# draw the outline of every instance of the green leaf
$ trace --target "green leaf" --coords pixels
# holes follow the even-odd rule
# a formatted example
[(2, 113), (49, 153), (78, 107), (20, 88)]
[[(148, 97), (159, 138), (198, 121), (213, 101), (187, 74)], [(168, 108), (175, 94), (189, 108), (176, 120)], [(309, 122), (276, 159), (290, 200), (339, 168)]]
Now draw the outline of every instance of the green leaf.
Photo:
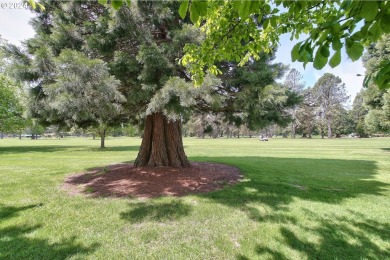
[(341, 42), (340, 38), (337, 37), (333, 37), (332, 42), (332, 46), (333, 50), (337, 51), (341, 49), (343, 45)]
[(346, 48), (351, 48), (353, 46), (354, 42), (354, 41), (349, 38), (346, 38), (345, 43), (346, 41)]
[(197, 3), (200, 16), (206, 16), (207, 14), (207, 1), (199, 1), (195, 2)]
[(277, 27), (277, 19), (274, 15), (272, 18), (271, 16), (270, 22), (272, 27), (275, 28)]
[(361, 7), (359, 15), (367, 21), (373, 21), (375, 18), (378, 12), (378, 3), (375, 1), (362, 1), (362, 7)]
[(300, 42), (296, 44), (293, 48), (291, 52), (291, 58), (293, 62), (299, 60), (300, 56), (299, 51), (301, 43), (302, 42)]
[(121, 0), (112, 0), (111, 3), (112, 7), (117, 10), (123, 5), (123, 1)]
[(310, 34), (310, 38), (313, 40), (317, 39), (317, 38), (319, 34), (319, 30), (317, 29), (313, 29)]
[(312, 62), (313, 60), (313, 50), (311, 46), (311, 41), (305, 41), (305, 43), (300, 46), (299, 51), (299, 57), (298, 61), (300, 61), (304, 63), (304, 68), (308, 62)]
[(32, 8), (32, 9), (36, 9), (36, 5), (35, 0), (30, 0), (28, 1), (30, 5)]
[(270, 19), (266, 19), (263, 24), (263, 28), (266, 29), (267, 29), (270, 23)]
[(320, 50), (322, 56), (326, 58), (328, 58), (330, 56), (329, 47), (328, 45), (325, 45), (321, 46), (319, 50)]
[(322, 43), (326, 41), (329, 36), (329, 29), (324, 30), (321, 34), (320, 32), (319, 38), (317, 42), (318, 43), (321, 45)]
[[(269, 14), (271, 11), (271, 6), (268, 4), (264, 4), (262, 9), (262, 11), (263, 9), (265, 14)], [(258, 6), (257, 9), (255, 6), (251, 6), (251, 11), (254, 12), (259, 11), (257, 10)]]
[(184, 19), (186, 16), (189, 4), (189, 0), (184, 0), (180, 5), (179, 10), (179, 14), (182, 19)]
[(374, 78), (374, 82), (380, 89), (386, 88), (386, 85), (390, 83), (390, 63), (389, 61), (385, 61), (380, 65), (379, 70), (375, 76)]
[(327, 63), (328, 59), (328, 58), (323, 56), (321, 52), (322, 47), (318, 49), (315, 56), (313, 66), (315, 68), (318, 70), (322, 69)]
[(384, 14), (381, 19), (380, 22), (381, 27), (384, 33), (390, 33), (390, 25), (389, 27), (390, 21), (390, 14)]
[(340, 6), (341, 11), (342, 10), (345, 10), (350, 7), (351, 1), (350, 0), (346, 0), (342, 2)]
[(346, 51), (349, 57), (352, 61), (356, 61), (357, 60), (362, 56), (364, 49), (363, 45), (359, 42), (353, 42), (353, 44), (352, 45), (346, 44)]
[(251, 1), (245, 1), (241, 2), (238, 12), (239, 12), (239, 16), (243, 19), (245, 19), (249, 16), (251, 9)]
[(233, 1), (233, 5), (232, 5), (234, 10), (236, 10), (238, 12), (240, 8), (241, 4), (241, 1), (236, 0), (238, 1)]
[(45, 11), (45, 7), (41, 4), (37, 2), (38, 3), (36, 3), (41, 10), (41, 11)]
[(382, 34), (382, 30), (380, 24), (377, 22), (373, 22), (373, 23), (370, 27), (368, 31), (368, 35), (370, 36), (372, 42), (376, 42), (380, 37)]
[(336, 67), (340, 64), (341, 60), (341, 51), (339, 50), (335, 52), (335, 53), (329, 61), (329, 64), (331, 68), (335, 68)]
[(197, 9), (195, 5), (194, 6), (194, 2), (192, 2), (190, 8), (190, 19), (193, 23), (197, 23), (197, 22), (199, 19), (199, 14)]
[(190, 12), (190, 18), (193, 23), (194, 23), (198, 22), (199, 18), (199, 17), (204, 16), (207, 14), (207, 2), (201, 1), (193, 1), (192, 3), (191, 1)]

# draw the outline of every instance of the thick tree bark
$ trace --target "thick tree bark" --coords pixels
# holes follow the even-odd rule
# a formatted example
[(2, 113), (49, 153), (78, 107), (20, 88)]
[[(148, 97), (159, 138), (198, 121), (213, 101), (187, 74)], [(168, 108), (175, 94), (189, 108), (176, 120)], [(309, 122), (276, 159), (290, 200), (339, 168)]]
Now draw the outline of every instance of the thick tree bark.
[(185, 154), (182, 140), (181, 129), (181, 121), (170, 121), (161, 113), (154, 113), (146, 117), (146, 118), (142, 143), (137, 157), (134, 163), (135, 167), (142, 167), (146, 166), (151, 167), (167, 166), (176, 167), (189, 167), (190, 164)]

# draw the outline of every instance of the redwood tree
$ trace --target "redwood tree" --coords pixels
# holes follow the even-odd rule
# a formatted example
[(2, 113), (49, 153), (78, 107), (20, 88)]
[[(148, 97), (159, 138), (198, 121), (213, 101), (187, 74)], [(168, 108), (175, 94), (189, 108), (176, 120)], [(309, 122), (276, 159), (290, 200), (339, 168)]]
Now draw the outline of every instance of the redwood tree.
[[(252, 77), (236, 82), (229, 79), (229, 75), (221, 80), (211, 76), (206, 76), (201, 85), (194, 87), (189, 74), (178, 62), (183, 55), (183, 45), (190, 43), (197, 45), (203, 41), (203, 35), (201, 31), (186, 20), (182, 20), (178, 14), (179, 2), (163, 1), (138, 1), (129, 6), (124, 5), (117, 11), (105, 7), (95, 2), (60, 2), (42, 1), (47, 11), (35, 10), (37, 16), (32, 23), (38, 35), (26, 42), (27, 53), (15, 51), (19, 56), (18, 70), (23, 78), (36, 86), (32, 90), (33, 97), (44, 102), (47, 97), (46, 88), (55, 81), (58, 75), (43, 65), (50, 64), (52, 58), (44, 55), (43, 46), (47, 46), (54, 58), (60, 55), (66, 49), (82, 52), (89, 57), (105, 61), (108, 65), (110, 74), (120, 81), (118, 89), (126, 99), (123, 112), (119, 118), (128, 122), (144, 124), (143, 138), (139, 153), (135, 161), (135, 166), (164, 166), (185, 167), (190, 165), (183, 148), (181, 129), (182, 120), (188, 118), (193, 111), (208, 111), (225, 112), (227, 120), (236, 120), (239, 113), (252, 125), (258, 124), (263, 125), (270, 121), (282, 122), (286, 116), (283, 112), (283, 108), (293, 103), (288, 92), (279, 87), (273, 89), (275, 75), (280, 75), (278, 66), (269, 70), (270, 59), (265, 56), (263, 61), (251, 64), (245, 74), (245, 68), (238, 68), (230, 62), (228, 72), (239, 72)], [(257, 72), (266, 71), (266, 80), (262, 80)], [(37, 70), (36, 61), (43, 61)], [(40, 60), (36, 58), (40, 56), (46, 56)]]

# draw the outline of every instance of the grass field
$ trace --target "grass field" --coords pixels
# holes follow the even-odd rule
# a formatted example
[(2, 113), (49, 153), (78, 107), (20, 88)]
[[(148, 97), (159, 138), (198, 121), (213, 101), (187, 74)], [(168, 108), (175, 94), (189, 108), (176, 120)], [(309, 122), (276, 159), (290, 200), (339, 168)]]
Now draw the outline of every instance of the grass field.
[(238, 184), (213, 193), (175, 198), (139, 199), (87, 198), (80, 196), (70, 196), (60, 188), (66, 176), (93, 167), (134, 160), (140, 143), (140, 138), (109, 138), (105, 144), (110, 148), (98, 149), (99, 139), (28, 140), (6, 139), (0, 140), (0, 259), (390, 259), (390, 138), (314, 140), (272, 139), (268, 142), (260, 142), (256, 139), (184, 139), (186, 152), (191, 160), (219, 162), (234, 165), (241, 169), (245, 178)]

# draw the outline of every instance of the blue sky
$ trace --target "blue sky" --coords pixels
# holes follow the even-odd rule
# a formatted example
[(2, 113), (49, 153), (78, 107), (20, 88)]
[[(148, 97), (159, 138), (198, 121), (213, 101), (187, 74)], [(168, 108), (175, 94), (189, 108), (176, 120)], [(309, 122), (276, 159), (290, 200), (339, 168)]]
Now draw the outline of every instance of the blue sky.
[(296, 43), (305, 39), (305, 37), (300, 38), (302, 39), (290, 41), (290, 35), (282, 35), (280, 42), (280, 45), (276, 54), (275, 62), (281, 62), (290, 66), (290, 68), (294, 68), (298, 70), (302, 75), (307, 87), (312, 87), (315, 83), (323, 74), (327, 73), (331, 73), (341, 78), (344, 83), (345, 83), (348, 94), (351, 98), (349, 103), (351, 104), (353, 100), (357, 93), (361, 90), (363, 82), (364, 77), (358, 77), (357, 74), (365, 75), (365, 69), (363, 66), (361, 59), (354, 62), (350, 60), (345, 52), (346, 51), (342, 52), (342, 62), (335, 68), (331, 68), (328, 64), (321, 70), (317, 70), (313, 68), (312, 63), (307, 64), (306, 68), (304, 68), (302, 63), (298, 62), (291, 62), (291, 49)]
[[(343, 52), (341, 65), (333, 69), (328, 66), (321, 70), (317, 70), (313, 68), (312, 64), (308, 64), (304, 70), (302, 63), (296, 62), (292, 62), (290, 52), (295, 43), (304, 39), (290, 41), (290, 35), (282, 35), (275, 61), (287, 64), (292, 68), (297, 69), (302, 75), (306, 86), (313, 86), (316, 81), (325, 73), (328, 72), (340, 77), (346, 85), (347, 91), (351, 98), (349, 104), (352, 104), (353, 99), (362, 87), (363, 77), (358, 77), (357, 74), (361, 74), (364, 75), (365, 70), (360, 60), (353, 62)], [(20, 42), (33, 36), (34, 36), (34, 32), (28, 22), (33, 15), (29, 10), (21, 9), (14, 9), (0, 8), (0, 36), (12, 43), (20, 45)]]

